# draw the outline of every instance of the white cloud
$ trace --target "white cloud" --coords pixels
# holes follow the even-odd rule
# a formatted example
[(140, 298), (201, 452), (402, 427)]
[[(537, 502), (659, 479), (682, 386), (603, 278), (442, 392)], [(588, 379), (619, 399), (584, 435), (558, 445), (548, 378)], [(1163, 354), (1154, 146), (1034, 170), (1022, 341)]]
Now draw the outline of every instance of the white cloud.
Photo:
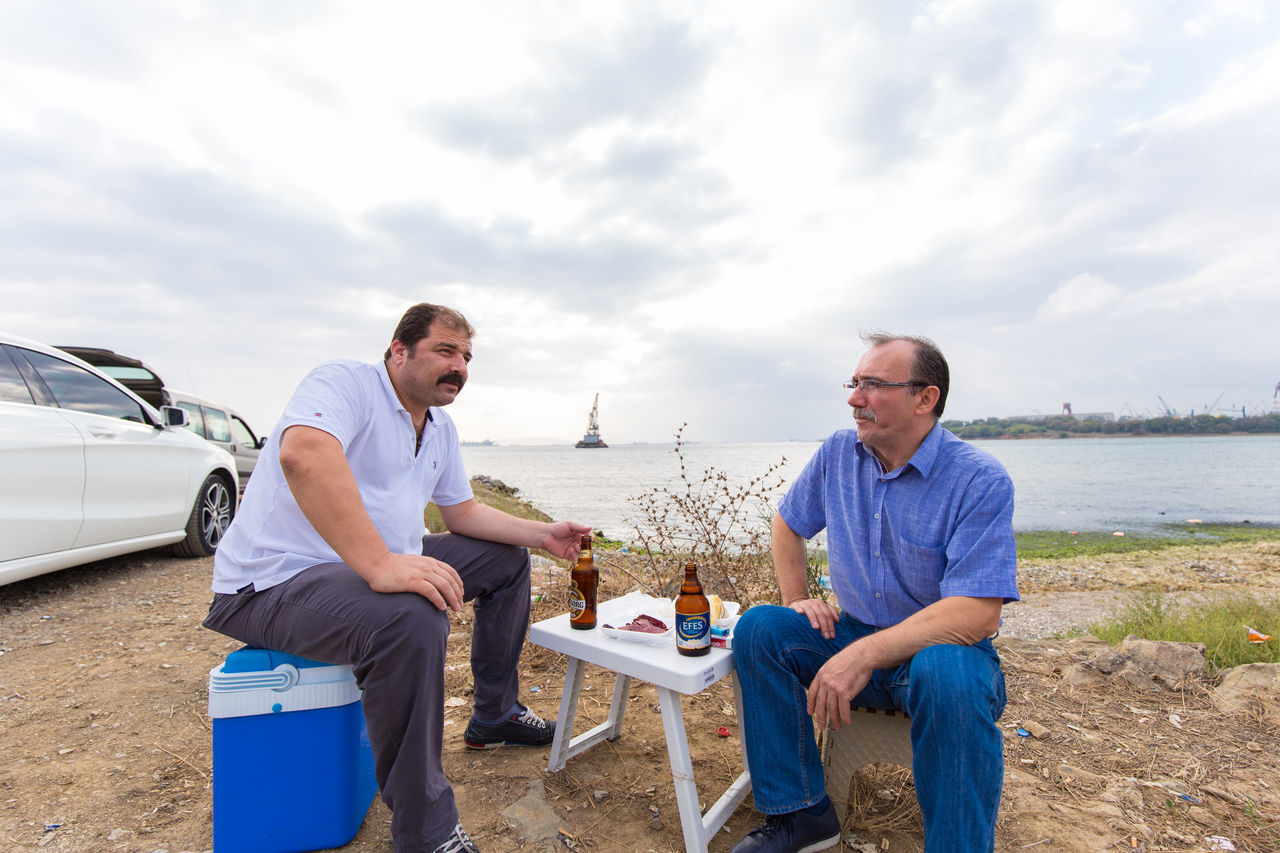
[(1082, 273), (1069, 280), (1050, 293), (1044, 303), (1037, 309), (1034, 319), (1039, 323), (1067, 321), (1114, 313), (1123, 298), (1123, 291), (1099, 277), (1088, 273)]
[(965, 418), (1053, 409), (1072, 398), (1078, 410), (1107, 410), (1160, 393), (1183, 410), (1221, 393), (1244, 401), (1274, 386), (1280, 346), (1268, 323), (1276, 314), (1277, 89), (1280, 29), (1269, 5), (1256, 2), (1016, 2), (1012, 0), (854, 4), (811, 2), (439, 4), (334, 2), (299, 5), (43, 3), (5, 3), (0, 16), (0, 328), (57, 343), (97, 344), (132, 353), (204, 395), (225, 398), (265, 429), (305, 369), (327, 357), (377, 358), (402, 308), (423, 299), (457, 305), (478, 324), (476, 375), (455, 410), (469, 437), (577, 439), (591, 395), (600, 391), (614, 441), (665, 440), (681, 421), (706, 440), (811, 437), (848, 422), (838, 384), (859, 357), (858, 329), (882, 327), (932, 334), (951, 356), (957, 383), (948, 414)]

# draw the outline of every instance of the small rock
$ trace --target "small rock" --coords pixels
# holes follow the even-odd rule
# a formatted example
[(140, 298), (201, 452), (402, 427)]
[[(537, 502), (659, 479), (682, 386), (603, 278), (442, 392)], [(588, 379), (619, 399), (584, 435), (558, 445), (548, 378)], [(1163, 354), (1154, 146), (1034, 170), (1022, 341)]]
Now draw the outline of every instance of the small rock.
[(592, 795), (595, 802), (600, 802), (608, 798), (610, 794), (607, 790), (595, 790)]
[(1088, 785), (1101, 785), (1106, 781), (1101, 776), (1085, 770), (1064, 763), (1058, 766), (1057, 771), (1064, 781), (1074, 781)]
[(1023, 723), (1023, 728), (1030, 732), (1032, 736), (1038, 739), (1044, 739), (1050, 734), (1050, 730), (1043, 725), (1033, 721), (1027, 721)]
[(127, 830), (120, 828), (115, 828), (107, 836), (107, 840), (115, 842), (128, 834)]
[(1199, 787), (1206, 793), (1233, 804), (1242, 804), (1243, 802), (1240, 798), (1230, 792), (1212, 785), (1207, 784), (1203, 784)]
[(1227, 707), (1245, 711), (1253, 711), (1261, 709), (1264, 705), (1266, 696), (1280, 694), (1280, 664), (1270, 664), (1254, 663), (1235, 667), (1227, 670), (1215, 692), (1221, 703)]
[(1192, 808), (1186, 813), (1189, 818), (1202, 826), (1209, 827), (1213, 827), (1219, 822), (1216, 816), (1205, 810), (1196, 808)]

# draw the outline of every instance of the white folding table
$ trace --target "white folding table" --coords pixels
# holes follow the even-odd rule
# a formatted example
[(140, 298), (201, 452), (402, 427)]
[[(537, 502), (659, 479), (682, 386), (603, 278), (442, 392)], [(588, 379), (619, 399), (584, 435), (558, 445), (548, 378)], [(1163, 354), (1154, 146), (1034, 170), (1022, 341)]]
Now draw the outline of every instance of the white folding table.
[[(632, 677), (653, 683), (658, 694), (677, 801), (687, 852), (705, 853), (709, 839), (724, 824), (751, 790), (750, 773), (744, 770), (704, 816), (700, 810), (679, 694), (696, 694), (734, 671), (732, 651), (713, 647), (706, 656), (690, 657), (678, 654), (673, 641), (660, 647), (610, 638), (597, 628), (583, 631), (570, 628), (568, 613), (532, 624), (529, 637), (533, 643), (568, 655), (568, 664), (548, 770), (555, 771), (565, 767), (566, 760), (603, 741), (619, 738)], [(590, 663), (617, 673), (608, 720), (583, 734), (572, 736), (585, 665)], [(620, 624), (617, 599), (599, 604), (597, 624)], [(733, 681), (735, 707), (741, 709), (741, 689), (735, 677)], [(746, 767), (746, 742), (742, 742), (743, 762)]]

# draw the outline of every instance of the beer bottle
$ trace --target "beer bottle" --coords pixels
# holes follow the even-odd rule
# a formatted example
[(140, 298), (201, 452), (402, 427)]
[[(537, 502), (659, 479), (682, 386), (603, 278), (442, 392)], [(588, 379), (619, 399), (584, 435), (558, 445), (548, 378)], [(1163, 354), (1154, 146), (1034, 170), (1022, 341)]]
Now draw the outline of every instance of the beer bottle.
[(710, 649), (710, 604), (703, 592), (701, 584), (697, 576), (697, 565), (693, 562), (687, 562), (685, 569), (685, 577), (675, 604), (675, 620), (677, 649), (680, 654), (688, 656), (698, 656), (707, 654)]
[(597, 620), (597, 592), (599, 577), (599, 572), (592, 556), (592, 547), (593, 537), (589, 532), (581, 536), (581, 548), (576, 565), (571, 569), (569, 587), (569, 602), (570, 624), (572, 628), (584, 630), (595, 628)]

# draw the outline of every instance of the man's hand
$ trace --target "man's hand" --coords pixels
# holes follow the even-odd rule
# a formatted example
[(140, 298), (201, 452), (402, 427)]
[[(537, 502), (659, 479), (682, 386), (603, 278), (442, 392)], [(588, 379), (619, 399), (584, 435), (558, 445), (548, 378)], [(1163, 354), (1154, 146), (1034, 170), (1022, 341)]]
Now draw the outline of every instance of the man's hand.
[(560, 521), (552, 524), (539, 546), (554, 556), (571, 561), (576, 560), (581, 548), (581, 535), (591, 532), (591, 527), (568, 521)]
[(791, 609), (806, 616), (814, 629), (819, 631), (825, 640), (833, 639), (835, 635), (835, 625), (839, 618), (840, 609), (818, 599), (808, 598), (803, 598), (790, 602), (787, 606)]
[(858, 643), (853, 643), (827, 661), (812, 680), (807, 695), (807, 710), (813, 717), (815, 725), (820, 732), (829, 724), (835, 730), (851, 722), (851, 703), (869, 681), (874, 668), (862, 662)]
[(427, 556), (396, 554), (388, 552), (363, 573), (372, 590), (382, 593), (411, 592), (421, 595), (429, 600), (441, 611), (447, 608), (457, 611), (462, 608), (464, 592), (463, 582), (455, 569), (446, 563)]

